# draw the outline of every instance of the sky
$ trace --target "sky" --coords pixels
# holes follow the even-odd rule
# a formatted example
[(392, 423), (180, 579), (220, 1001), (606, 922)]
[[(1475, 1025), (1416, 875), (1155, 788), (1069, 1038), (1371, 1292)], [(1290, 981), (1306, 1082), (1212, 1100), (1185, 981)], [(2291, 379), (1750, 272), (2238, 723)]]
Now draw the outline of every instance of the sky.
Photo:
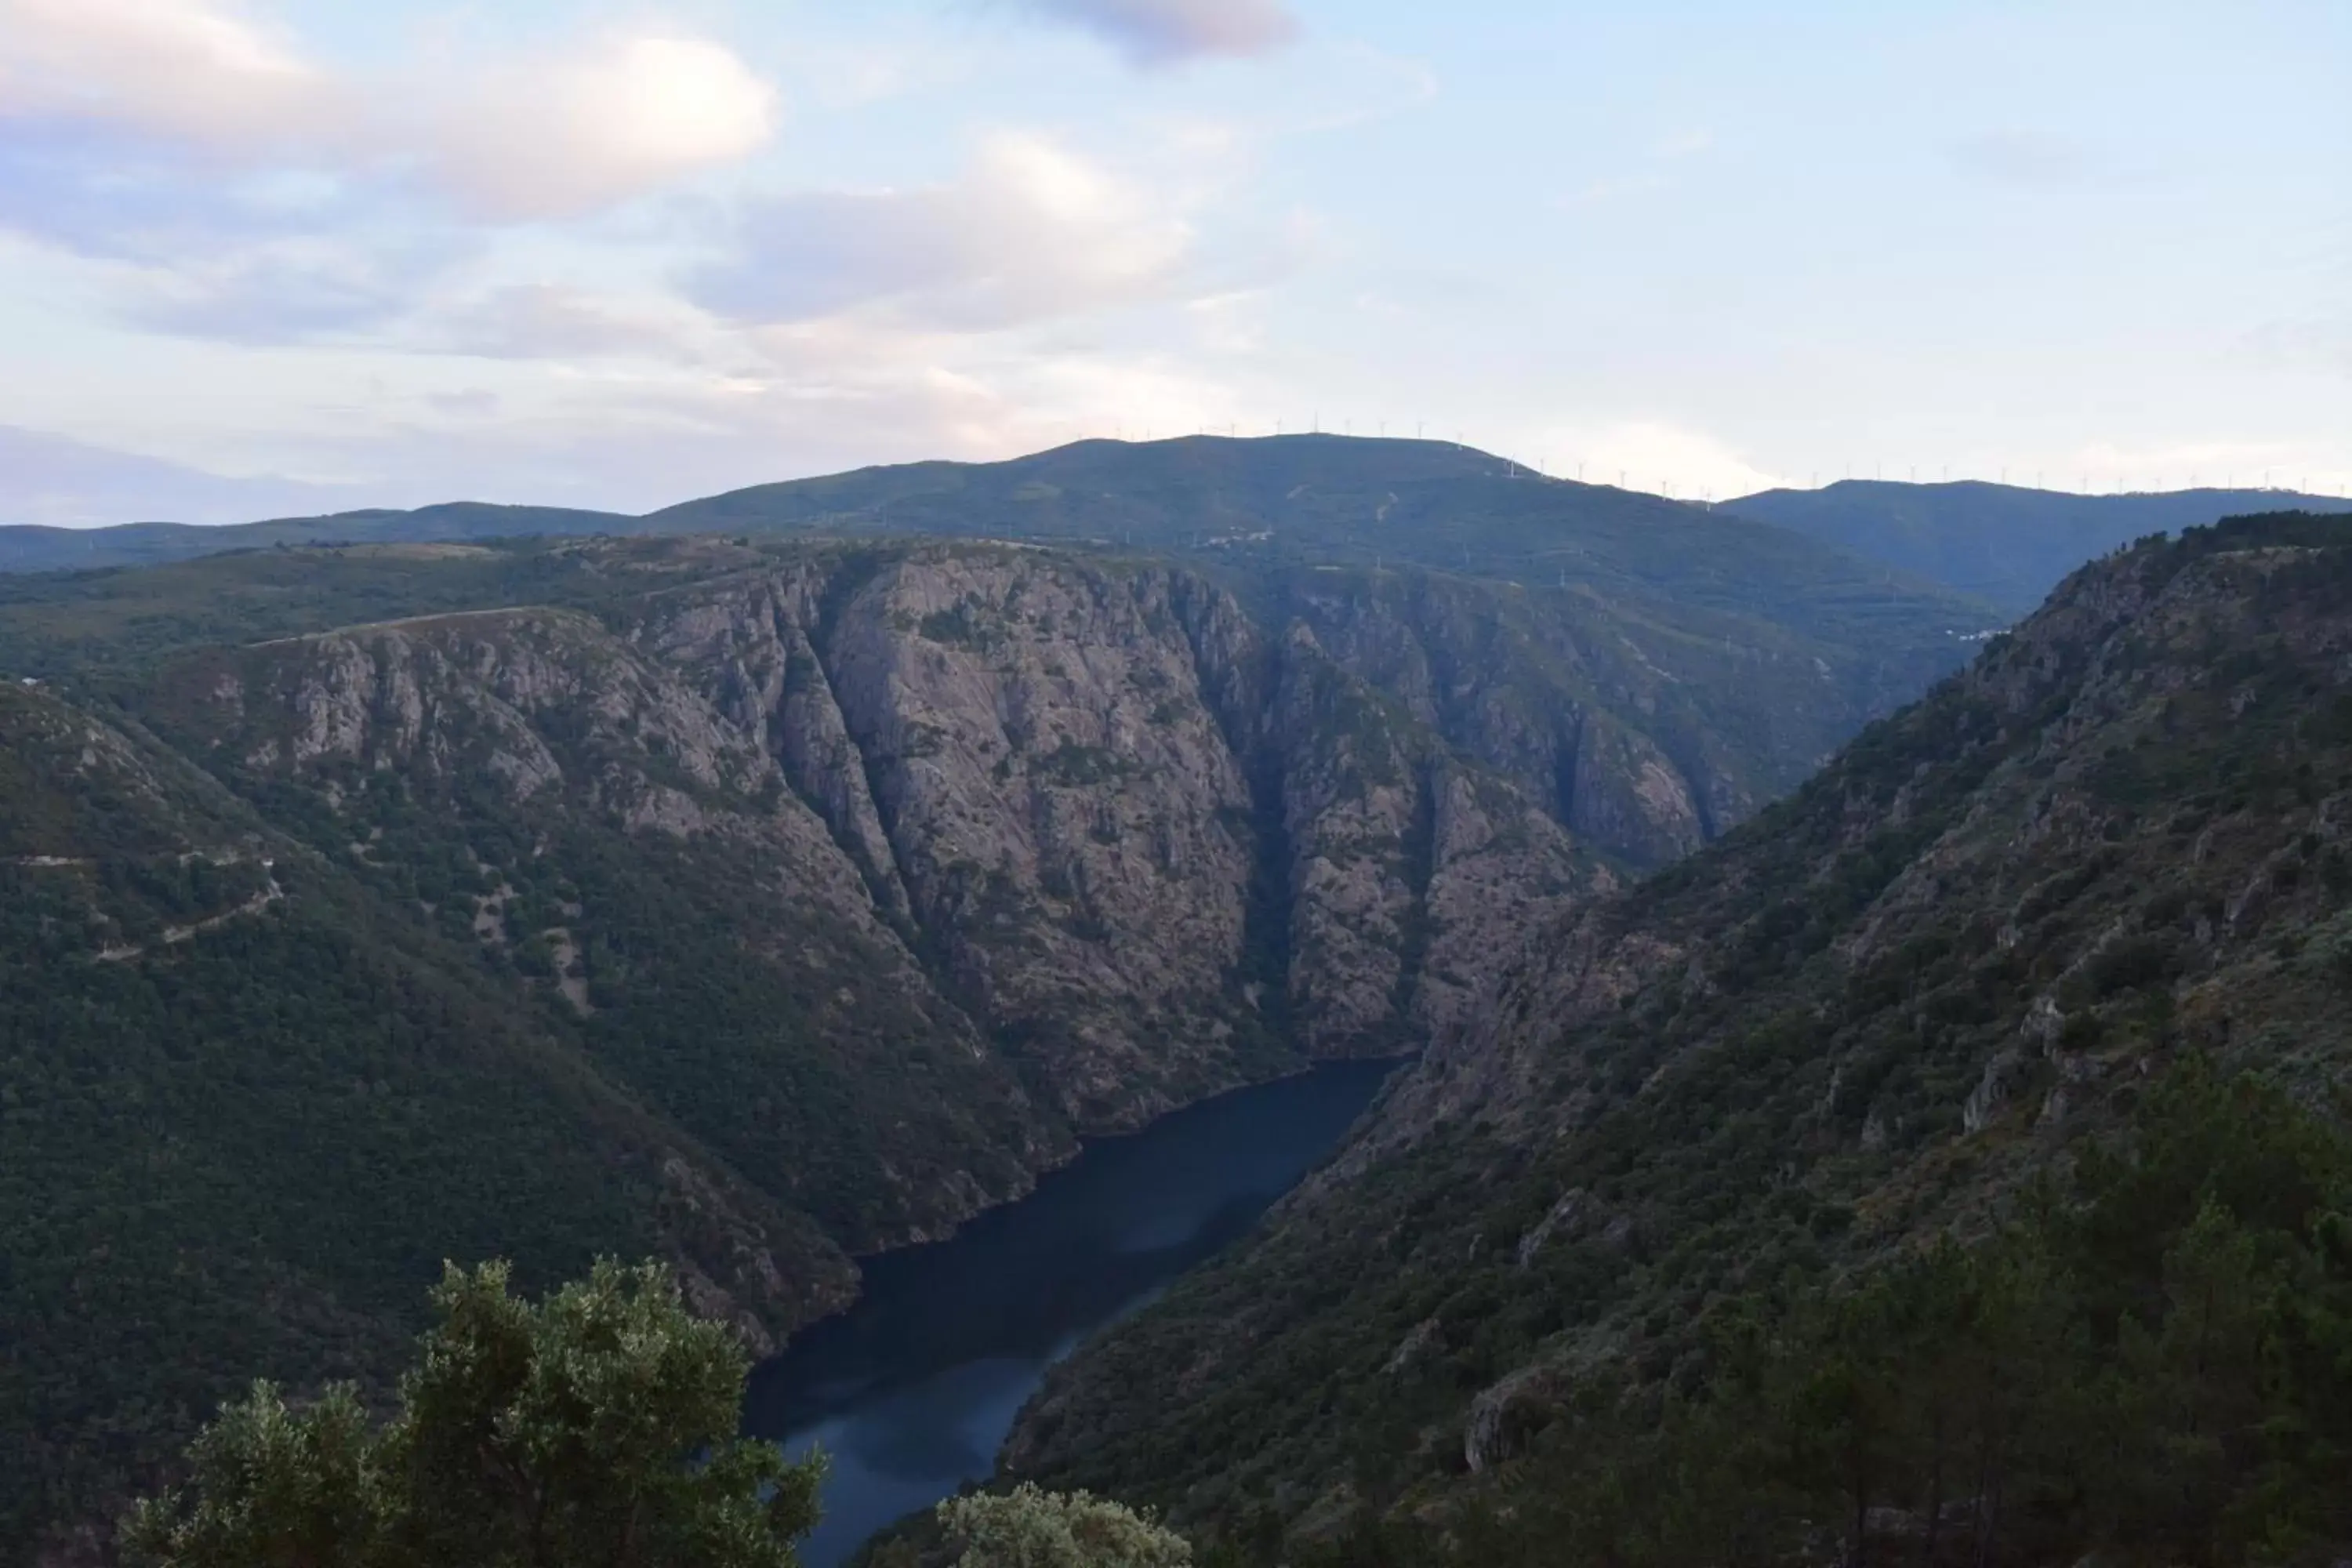
[(1087, 437), (1322, 430), (1461, 439), (1561, 475), (1696, 498), (1850, 477), (1993, 479), (2094, 490), (2266, 483), (2336, 493), (2352, 487), (2352, 13), (2344, 1), (1552, 0), (0, 0), (0, 522), (201, 521), (464, 498), (637, 510), (761, 481), (918, 458), (998, 458)]

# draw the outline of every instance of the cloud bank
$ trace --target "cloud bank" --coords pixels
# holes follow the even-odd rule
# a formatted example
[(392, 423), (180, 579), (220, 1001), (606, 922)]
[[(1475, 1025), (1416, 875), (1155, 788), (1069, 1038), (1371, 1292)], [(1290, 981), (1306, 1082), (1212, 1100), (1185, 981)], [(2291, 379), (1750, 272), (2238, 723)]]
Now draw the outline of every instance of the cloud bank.
[(776, 91), (729, 49), (701, 38), (659, 31), (608, 32), (456, 76), (366, 78), (329, 68), (221, 0), (0, 0), (0, 120), (31, 123), (55, 147), (85, 150), (94, 170), (121, 163), (128, 142), (148, 159), (189, 159), (250, 168), (299, 168), (391, 192), (417, 180), (479, 220), (506, 223), (572, 216), (615, 204), (756, 153), (772, 137), (779, 110)]
[(421, 139), (431, 147), (437, 178), (478, 215), (499, 220), (557, 217), (593, 210), (751, 155), (768, 142), (776, 126), (777, 94), (734, 55), (718, 45), (688, 37), (618, 36), (594, 40), (567, 58), (492, 70), (431, 111)]
[(287, 41), (227, 8), (201, 0), (0, 0), (0, 114), (112, 124), (215, 150), (253, 153), (322, 129), (335, 113), (331, 81)]
[(1162, 293), (1180, 277), (1191, 243), (1190, 230), (1141, 191), (1043, 134), (1005, 131), (983, 138), (968, 169), (952, 184), (899, 190), (806, 193), (776, 197), (751, 207), (741, 220), (734, 256), (692, 280), (697, 301), (735, 320), (787, 324), (862, 310), (908, 324), (958, 331), (991, 331)]

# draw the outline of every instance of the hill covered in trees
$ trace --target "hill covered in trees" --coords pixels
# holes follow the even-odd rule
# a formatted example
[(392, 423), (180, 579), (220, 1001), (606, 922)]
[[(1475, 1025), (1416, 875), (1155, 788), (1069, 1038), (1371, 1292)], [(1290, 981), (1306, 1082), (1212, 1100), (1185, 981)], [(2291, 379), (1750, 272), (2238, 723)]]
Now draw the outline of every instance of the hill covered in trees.
[(2352, 511), (2352, 501), (2276, 489), (2191, 488), (2184, 490), (2100, 495), (2046, 490), (1977, 480), (1928, 484), (1847, 479), (1811, 490), (1773, 489), (1724, 502), (1719, 510), (1784, 528), (1989, 602), (2015, 616), (2028, 614), (2064, 577), (2087, 562), (2145, 536), (2210, 524), (2223, 518), (2300, 509), (2316, 511)]
[(214, 528), (148, 521), (100, 529), (0, 527), (0, 574), (157, 565), (233, 551), (724, 532), (757, 535), (988, 538), (1125, 548), (1259, 571), (1280, 564), (1411, 564), (1532, 584), (1577, 584), (1616, 597), (1638, 595), (1811, 624), (1833, 636), (1897, 634), (1922, 609), (1940, 631), (2026, 615), (2067, 572), (2135, 538), (2288, 507), (2340, 510), (2352, 503), (2282, 490), (2217, 489), (2096, 497), (1978, 481), (1929, 484), (1844, 480), (1814, 490), (1774, 489), (1708, 508), (1635, 491), (1549, 478), (1507, 459), (1454, 443), (1300, 435), (1266, 438), (1192, 437), (1145, 443), (1091, 440), (1000, 463), (921, 462), (780, 482), (680, 503), (646, 515), (459, 502), (409, 510), (366, 510)]
[(1354, 1145), (1244, 1245), (1060, 1367), (1015, 1429), (1012, 1473), (1155, 1500), (1250, 1561), (1418, 1562), (1768, 1561), (1927, 1553), (1927, 1560), (2287, 1560), (2342, 1544), (2346, 1159), (2341, 1108), (2352, 979), (2352, 523), (2292, 516), (2249, 520), (2137, 546), (2075, 574), (2043, 610), (1918, 704), (1868, 729), (1812, 782), (1704, 852), (1559, 920), (1520, 971), (1391, 1089)]
[(1484, 979), (1555, 912), (1708, 842), (1797, 783), (1843, 736), (1949, 664), (1960, 646), (1922, 611), (1893, 645), (1736, 610), (1388, 565), (1217, 571), (1114, 550), (740, 535), (275, 549), (1, 583), (0, 877), (8, 884), (0, 1145), (5, 1536), (19, 1542), (105, 1507), (250, 1375), (382, 1383), (441, 1259), (509, 1256), (530, 1286), (576, 1273), (599, 1250), (663, 1258), (700, 1309), (761, 1346), (849, 1296), (856, 1253), (938, 1235), (1067, 1156), (1080, 1137), (1322, 1058), (1400, 1053), (1456, 1026)]
[(1909, 652), (1991, 623), (1986, 605), (1780, 529), (1638, 492), (1547, 479), (1507, 460), (1453, 443), (1300, 436), (1245, 440), (1202, 437), (1149, 443), (1087, 441), (1002, 463), (912, 463), (768, 485), (681, 504), (644, 517), (459, 503), (407, 512), (373, 511), (209, 529), (151, 523), (98, 531), (0, 529), (0, 573), (160, 564), (231, 550), (484, 542), (498, 537), (736, 535), (1013, 540), (1130, 550), (1237, 567), (1245, 577), (1273, 567), (1412, 565), (1534, 585), (1568, 586), (1808, 626), (1843, 642), (1874, 641)]

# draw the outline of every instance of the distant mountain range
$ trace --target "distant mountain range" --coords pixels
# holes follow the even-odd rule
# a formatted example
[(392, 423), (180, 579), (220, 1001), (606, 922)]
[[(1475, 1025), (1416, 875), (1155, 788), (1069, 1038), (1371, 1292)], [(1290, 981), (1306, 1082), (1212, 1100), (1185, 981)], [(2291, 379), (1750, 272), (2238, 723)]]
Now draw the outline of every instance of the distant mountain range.
[(2352, 510), (2352, 501), (2275, 489), (2208, 489), (2091, 497), (1974, 481), (1929, 485), (1845, 480), (1817, 490), (1774, 489), (1706, 508), (1639, 492), (1548, 479), (1507, 459), (1454, 443), (1300, 436), (1248, 439), (1194, 437), (1150, 443), (1090, 440), (1000, 463), (919, 462), (758, 486), (642, 514), (455, 501), (410, 510), (368, 510), (224, 526), (142, 521), (108, 528), (0, 527), (0, 574), (160, 564), (228, 551), (297, 545), (465, 542), (507, 537), (724, 532), (1012, 538), (1291, 562), (1416, 564), (1529, 582), (1590, 580), (1595, 530), (1621, 544), (1675, 520), (1676, 546), (1704, 536), (1708, 544), (1679, 560), (1615, 561), (1617, 587), (1669, 585), (1679, 596), (1706, 576), (1721, 608), (1759, 608), (1753, 572), (1763, 535), (1696, 520), (1730, 516), (1793, 531), (1922, 583), (1937, 583), (2014, 617), (2028, 612), (2072, 569), (2140, 537), (2264, 510)]
[(1989, 601), (2013, 615), (2028, 614), (2071, 570), (2145, 536), (2210, 524), (2224, 517), (2296, 510), (2321, 512), (2352, 510), (2352, 500), (2273, 489), (2209, 489), (2102, 496), (2052, 491), (1978, 481), (1926, 485), (1849, 479), (1815, 490), (1773, 489), (1724, 503), (1720, 510), (1792, 530)]

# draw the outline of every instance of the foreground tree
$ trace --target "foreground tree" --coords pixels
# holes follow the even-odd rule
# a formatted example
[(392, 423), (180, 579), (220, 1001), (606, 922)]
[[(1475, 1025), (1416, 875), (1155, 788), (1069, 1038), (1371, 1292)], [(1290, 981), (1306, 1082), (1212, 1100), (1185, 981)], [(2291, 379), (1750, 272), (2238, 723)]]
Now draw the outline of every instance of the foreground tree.
[(789, 1463), (774, 1446), (735, 1436), (747, 1359), (725, 1329), (688, 1314), (667, 1268), (607, 1262), (537, 1304), (513, 1296), (504, 1263), (449, 1271), (433, 1295), (441, 1321), (423, 1340), (421, 1363), (402, 1380), (397, 1415), (375, 1427), (348, 1386), (296, 1411), (267, 1383), (225, 1411), (191, 1447), (187, 1484), (138, 1507), (127, 1530), (132, 1553), (161, 1568), (794, 1568), (793, 1542), (815, 1524), (822, 1462)]
[(1191, 1547), (1178, 1536), (1123, 1505), (1080, 1491), (1069, 1494), (1049, 1493), (1025, 1482), (1007, 1495), (974, 1494), (940, 1502), (935, 1513), (943, 1530), (964, 1547), (957, 1568), (1191, 1568)]

